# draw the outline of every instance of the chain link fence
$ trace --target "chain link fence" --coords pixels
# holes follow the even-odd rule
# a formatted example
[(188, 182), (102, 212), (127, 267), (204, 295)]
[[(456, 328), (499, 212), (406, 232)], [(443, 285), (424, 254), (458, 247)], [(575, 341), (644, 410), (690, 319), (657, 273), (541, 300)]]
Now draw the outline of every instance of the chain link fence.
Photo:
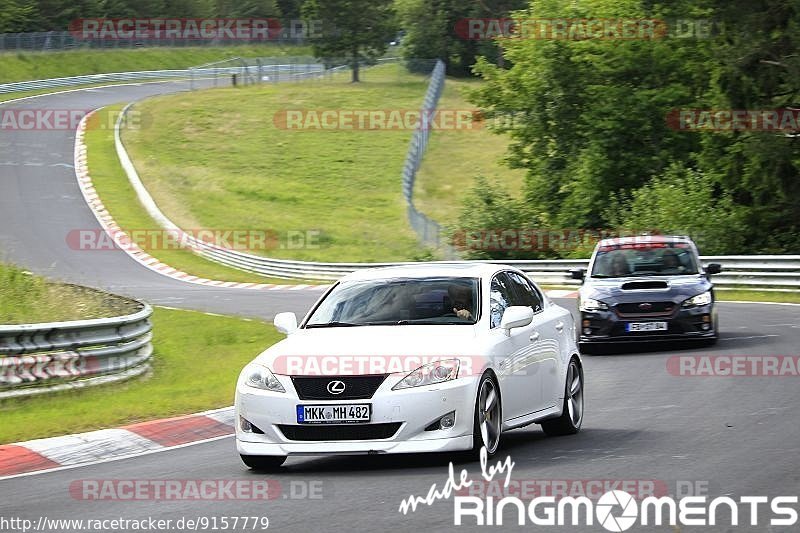
[[(445, 64), (440, 60), (436, 60), (431, 71), (430, 82), (421, 108), (422, 126), (413, 132), (402, 173), (402, 191), (407, 204), (407, 214), (410, 224), (422, 243), (441, 252), (446, 259), (457, 259), (458, 255), (453, 248), (441, 240), (441, 225), (416, 209), (413, 200), (413, 191), (417, 172), (420, 166), (429, 141), (432, 128), (429, 122), (433, 119), (445, 82)], [(421, 65), (416, 64), (418, 70)]]

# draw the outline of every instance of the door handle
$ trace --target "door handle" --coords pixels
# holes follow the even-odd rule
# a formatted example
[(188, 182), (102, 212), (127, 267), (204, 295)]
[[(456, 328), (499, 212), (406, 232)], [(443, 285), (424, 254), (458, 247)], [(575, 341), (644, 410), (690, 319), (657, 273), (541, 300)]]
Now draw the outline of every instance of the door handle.
[(539, 340), (540, 336), (539, 332), (534, 332), (529, 338), (531, 342), (536, 342)]
[(564, 323), (562, 322), (558, 322), (555, 326), (556, 330), (560, 331), (558, 332), (563, 332), (564, 327)]

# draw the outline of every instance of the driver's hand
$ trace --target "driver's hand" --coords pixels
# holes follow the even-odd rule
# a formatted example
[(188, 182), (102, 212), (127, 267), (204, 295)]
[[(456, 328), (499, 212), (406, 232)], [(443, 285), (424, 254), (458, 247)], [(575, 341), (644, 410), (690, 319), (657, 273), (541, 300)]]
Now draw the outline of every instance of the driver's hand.
[(454, 313), (460, 318), (470, 320), (472, 317), (471, 313), (468, 310), (464, 309), (459, 309), (453, 308)]

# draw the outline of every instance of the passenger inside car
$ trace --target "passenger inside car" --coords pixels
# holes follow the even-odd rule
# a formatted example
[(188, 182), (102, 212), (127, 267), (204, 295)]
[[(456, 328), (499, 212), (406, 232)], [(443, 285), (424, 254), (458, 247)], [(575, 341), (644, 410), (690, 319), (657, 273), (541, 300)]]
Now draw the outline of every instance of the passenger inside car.
[(662, 272), (675, 273), (679, 273), (685, 270), (685, 267), (681, 264), (680, 260), (674, 250), (670, 249), (666, 249), (663, 253), (661, 257), (662, 264), (661, 268)]

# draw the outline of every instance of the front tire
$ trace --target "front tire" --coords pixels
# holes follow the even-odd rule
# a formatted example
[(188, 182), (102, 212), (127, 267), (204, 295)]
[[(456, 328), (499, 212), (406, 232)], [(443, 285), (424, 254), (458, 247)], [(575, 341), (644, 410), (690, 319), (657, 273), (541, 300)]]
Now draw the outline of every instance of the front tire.
[(493, 375), (488, 373), (483, 375), (479, 384), (476, 399), (474, 415), (473, 442), (472, 457), (479, 457), (481, 448), (486, 447), (487, 458), (493, 457), (499, 446), (502, 427), (502, 412), (500, 392), (496, 380)]
[(242, 462), (248, 467), (254, 470), (272, 470), (278, 468), (285, 462), (286, 458), (285, 456), (264, 456), (244, 455), (240, 455)]
[(584, 408), (584, 378), (582, 369), (578, 362), (574, 357), (570, 362), (567, 372), (567, 378), (565, 386), (565, 393), (561, 416), (555, 419), (542, 422), (541, 426), (544, 432), (549, 436), (558, 436), (576, 434), (580, 429), (582, 424)]

